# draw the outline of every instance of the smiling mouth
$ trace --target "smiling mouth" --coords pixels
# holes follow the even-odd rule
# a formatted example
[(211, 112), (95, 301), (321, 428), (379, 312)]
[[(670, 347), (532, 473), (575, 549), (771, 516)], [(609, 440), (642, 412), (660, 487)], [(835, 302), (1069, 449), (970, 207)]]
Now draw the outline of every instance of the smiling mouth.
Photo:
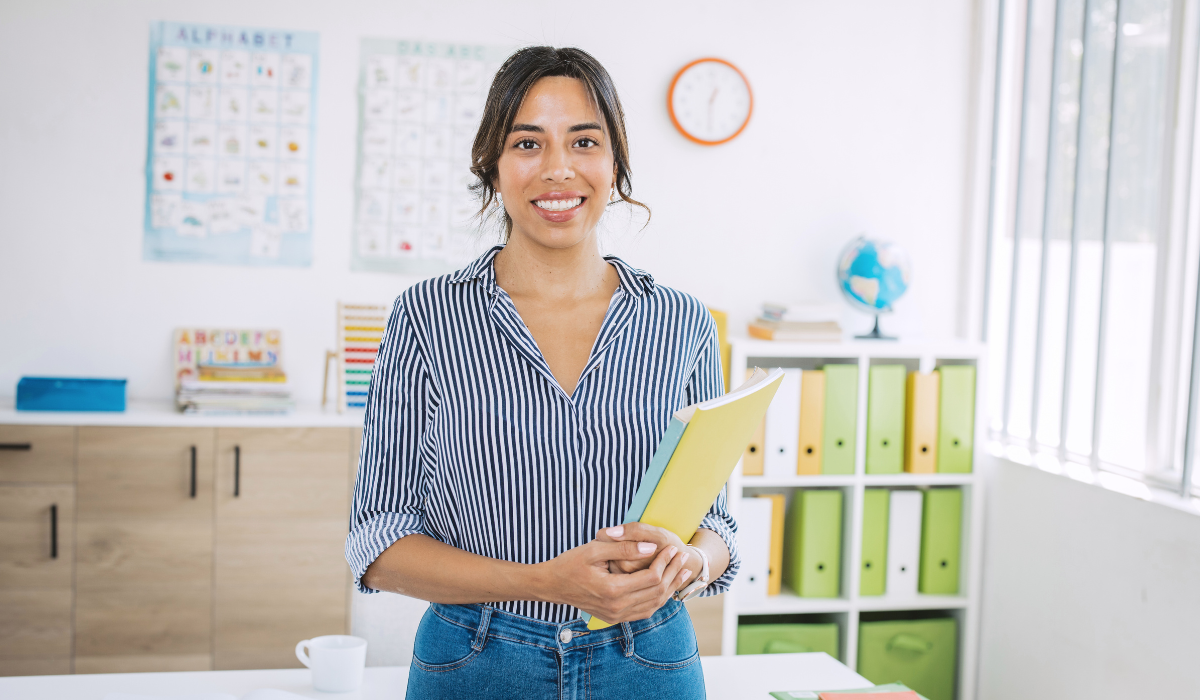
[(542, 209), (549, 211), (565, 211), (581, 205), (585, 198), (581, 197), (577, 197), (569, 199), (556, 199), (534, 200), (533, 204)]

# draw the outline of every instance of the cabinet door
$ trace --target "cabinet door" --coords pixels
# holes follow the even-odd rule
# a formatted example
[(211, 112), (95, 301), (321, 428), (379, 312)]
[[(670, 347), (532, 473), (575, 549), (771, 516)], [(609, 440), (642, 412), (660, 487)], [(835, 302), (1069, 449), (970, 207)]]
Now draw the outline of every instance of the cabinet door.
[(293, 648), (298, 641), (315, 636), (347, 633), (347, 565), (344, 559), (350, 485), (347, 466), (351, 429), (222, 429), (218, 430), (214, 664), (216, 669), (271, 668), (298, 667)]
[(0, 485), (0, 675), (36, 675), (69, 673), (71, 662), (71, 622), (73, 545), (75, 490), (70, 484)]
[(78, 458), (78, 540), (75, 669), (79, 673), (209, 670), (212, 666), (213, 483), (215, 430), (206, 429), (138, 428), (80, 428)]
[(72, 483), (75, 477), (75, 428), (59, 426), (41, 426), (1, 425), (0, 430), (0, 483)]

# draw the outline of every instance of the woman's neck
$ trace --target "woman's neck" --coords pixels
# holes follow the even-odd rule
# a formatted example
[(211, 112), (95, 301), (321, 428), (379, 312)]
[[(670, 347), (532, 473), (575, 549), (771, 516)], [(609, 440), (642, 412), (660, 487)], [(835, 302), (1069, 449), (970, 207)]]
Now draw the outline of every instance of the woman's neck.
[(497, 284), (513, 298), (530, 298), (548, 301), (573, 301), (599, 294), (611, 295), (619, 282), (615, 269), (604, 260), (599, 251), (598, 242), (594, 234), (568, 248), (551, 248), (541, 245), (514, 231), (505, 248), (496, 255), (494, 262)]

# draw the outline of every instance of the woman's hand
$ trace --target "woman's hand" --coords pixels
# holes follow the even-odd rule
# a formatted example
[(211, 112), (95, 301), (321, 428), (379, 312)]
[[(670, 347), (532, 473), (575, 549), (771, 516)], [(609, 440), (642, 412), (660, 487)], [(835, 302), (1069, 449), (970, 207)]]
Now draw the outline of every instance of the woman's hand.
[[(542, 599), (574, 606), (606, 622), (617, 623), (648, 618), (664, 605), (674, 592), (693, 576), (693, 570), (683, 568), (688, 558), (686, 549), (681, 546), (669, 546), (660, 549), (655, 543), (628, 541), (604, 541), (594, 540), (536, 566), (542, 570), (545, 592)], [(610, 572), (609, 562), (646, 561), (641, 570), (629, 574)]]
[(685, 558), (690, 558), (685, 563), (693, 564), (689, 569), (698, 575), (702, 565), (697, 555), (691, 552), (676, 534), (664, 528), (635, 522), (603, 529), (597, 533), (596, 540), (602, 542), (632, 542), (653, 544), (654, 548), (639, 549), (640, 558), (610, 561), (608, 569), (614, 573), (632, 573), (648, 568), (654, 560), (655, 554), (670, 546), (685, 554)]

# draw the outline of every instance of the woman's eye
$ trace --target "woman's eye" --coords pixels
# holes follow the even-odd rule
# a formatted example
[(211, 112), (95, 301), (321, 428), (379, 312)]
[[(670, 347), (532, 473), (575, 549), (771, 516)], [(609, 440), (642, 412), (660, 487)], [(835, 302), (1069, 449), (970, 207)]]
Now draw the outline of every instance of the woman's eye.
[(583, 137), (576, 142), (576, 145), (580, 147), (588, 147), (595, 146), (599, 145), (598, 141), (590, 137)]
[(523, 139), (513, 144), (516, 148), (528, 150), (529, 149), (537, 148), (538, 146), (534, 140), (530, 139)]

